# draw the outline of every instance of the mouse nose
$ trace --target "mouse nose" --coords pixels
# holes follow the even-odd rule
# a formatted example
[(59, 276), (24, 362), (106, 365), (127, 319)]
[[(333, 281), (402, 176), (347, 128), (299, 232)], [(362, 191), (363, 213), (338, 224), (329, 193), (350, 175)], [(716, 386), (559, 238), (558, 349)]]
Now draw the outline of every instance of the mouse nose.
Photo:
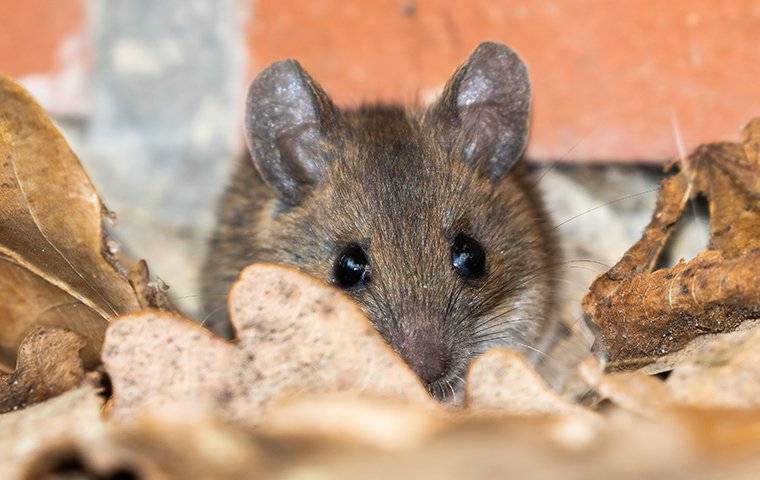
[(444, 350), (440, 344), (432, 339), (421, 336), (417, 336), (404, 341), (400, 349), (400, 354), (417, 375), (428, 385), (434, 382), (444, 376), (447, 365), (447, 361), (444, 354)]

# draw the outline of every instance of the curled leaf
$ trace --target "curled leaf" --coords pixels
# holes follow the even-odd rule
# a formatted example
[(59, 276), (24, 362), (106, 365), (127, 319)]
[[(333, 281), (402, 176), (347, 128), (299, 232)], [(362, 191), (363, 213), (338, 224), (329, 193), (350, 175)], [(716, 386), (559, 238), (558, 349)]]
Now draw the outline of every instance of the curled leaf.
[[(82, 334), (94, 343), (101, 337), (108, 319), (138, 308), (137, 297), (110, 252), (104, 226), (106, 210), (86, 173), (62, 136), (42, 109), (24, 89), (9, 79), (0, 76), (0, 264), (0, 285), (6, 295), (0, 299), (5, 317), (0, 328), (0, 345), (8, 359), (28, 327), (36, 323), (64, 326)], [(44, 312), (59, 311), (45, 316), (31, 314), (15, 307), (16, 303), (40, 305)], [(14, 290), (8, 286), (17, 277), (23, 277), (23, 283)], [(97, 350), (100, 344), (93, 344), (93, 350)]]
[[(597, 334), (595, 349), (607, 362), (608, 368), (622, 369), (639, 367), (682, 348), (698, 335), (731, 331), (747, 320), (760, 318), (760, 156), (760, 118), (745, 127), (741, 143), (718, 143), (700, 146), (681, 165), (681, 171), (663, 182), (655, 212), (642, 237), (613, 268), (595, 280), (583, 302), (587, 322)], [(681, 261), (672, 268), (654, 270), (657, 261), (690, 196), (704, 194), (710, 205), (710, 247), (689, 261)]]
[(32, 404), (41, 402), (79, 386), (84, 378), (84, 373), (78, 352), (84, 347), (85, 341), (74, 333), (56, 329), (36, 327), (25, 337), (19, 350), (16, 370), (9, 374), (0, 373), (0, 414), (10, 411), (20, 409)]

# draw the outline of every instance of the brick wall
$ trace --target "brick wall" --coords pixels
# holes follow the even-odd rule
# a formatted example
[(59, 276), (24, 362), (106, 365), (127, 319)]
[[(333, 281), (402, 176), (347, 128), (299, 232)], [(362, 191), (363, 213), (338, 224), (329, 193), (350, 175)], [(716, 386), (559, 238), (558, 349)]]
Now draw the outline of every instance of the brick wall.
[(84, 27), (84, 4), (77, 0), (26, 0), (22, 2), (17, 0), (0, 0), (0, 17), (2, 24), (0, 31), (0, 64), (5, 75), (20, 76), (55, 71), (62, 67), (58, 54), (63, 44), (69, 37), (78, 33)]
[(630, 0), (621, 2), (580, 0), (527, 2), (479, 0), (465, 2), (389, 0), (350, 3), (338, 0), (308, 2), (260, 0), (250, 26), (249, 42), (254, 66), (259, 68), (278, 58), (296, 56), (341, 102), (354, 103), (367, 99), (406, 100), (433, 95), (457, 64), (483, 39), (499, 40), (512, 46), (524, 56), (531, 70), (535, 93), (533, 135), (530, 152), (534, 158), (596, 160), (661, 160), (676, 153), (671, 125), (676, 118), (688, 146), (716, 138), (731, 138), (742, 124), (760, 112), (760, 2), (755, 0), (695, 1)]
[[(501, 40), (515, 47), (529, 63), (535, 87), (534, 124), (530, 155), (538, 159), (597, 160), (661, 160), (676, 153), (672, 124), (677, 123), (687, 147), (715, 138), (730, 137), (749, 118), (760, 111), (760, 3), (756, 0), (705, 0), (664, 2), (655, 0), (526, 2), (477, 0), (466, 2), (427, 0), (318, 1), (260, 0), (239, 7), (250, 61), (247, 77), (273, 60), (297, 56), (341, 104), (353, 104), (367, 100), (423, 102), (435, 94), (455, 66), (483, 39)], [(0, 72), (26, 80), (53, 110), (86, 112), (88, 76), (76, 73), (88, 60), (80, 58), (88, 51), (76, 40), (85, 38), (87, 4), (82, 0), (0, 0)]]

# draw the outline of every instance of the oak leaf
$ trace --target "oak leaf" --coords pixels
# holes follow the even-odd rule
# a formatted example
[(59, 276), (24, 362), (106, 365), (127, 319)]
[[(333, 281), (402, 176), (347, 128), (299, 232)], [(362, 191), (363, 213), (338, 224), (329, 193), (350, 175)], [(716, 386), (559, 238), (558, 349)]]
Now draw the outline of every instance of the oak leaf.
[(467, 375), (465, 404), (470, 412), (486, 412), (507, 415), (576, 414), (593, 416), (592, 412), (561, 397), (558, 393), (551, 389), (521, 353), (507, 348), (494, 348), (474, 360)]
[(234, 343), (221, 339), (190, 320), (171, 313), (150, 311), (123, 316), (108, 328), (103, 350), (103, 361), (113, 383), (113, 415), (124, 418), (146, 408), (164, 408), (168, 405), (191, 405), (200, 410), (220, 410), (232, 418), (254, 425), (265, 417), (268, 407), (278, 399), (306, 393), (356, 391), (432, 404), (432, 400), (416, 376), (391, 349), (353, 301), (341, 292), (291, 268), (260, 264), (245, 269), (231, 291), (229, 299), (231, 318), (239, 339)]

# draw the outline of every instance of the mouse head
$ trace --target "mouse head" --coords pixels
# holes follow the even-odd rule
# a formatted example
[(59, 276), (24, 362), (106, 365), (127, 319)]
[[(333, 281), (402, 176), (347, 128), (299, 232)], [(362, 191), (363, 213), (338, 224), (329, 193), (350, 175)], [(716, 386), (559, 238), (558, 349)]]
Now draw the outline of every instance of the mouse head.
[(503, 45), (484, 42), (450, 80), (438, 101), (422, 112), (409, 112), (393, 107), (368, 107), (353, 111), (340, 111), (295, 60), (274, 63), (256, 78), (249, 89), (246, 120), (247, 139), (256, 168), (274, 196), (265, 212), (255, 243), (259, 259), (294, 265), (344, 289), (362, 305), (380, 332), (440, 398), (456, 390), (470, 359), (492, 345), (506, 344), (529, 349), (535, 346), (546, 329), (552, 286), (553, 245), (542, 208), (521, 168), (514, 166), (524, 151), (528, 131), (530, 88), (526, 67), (515, 53)]

